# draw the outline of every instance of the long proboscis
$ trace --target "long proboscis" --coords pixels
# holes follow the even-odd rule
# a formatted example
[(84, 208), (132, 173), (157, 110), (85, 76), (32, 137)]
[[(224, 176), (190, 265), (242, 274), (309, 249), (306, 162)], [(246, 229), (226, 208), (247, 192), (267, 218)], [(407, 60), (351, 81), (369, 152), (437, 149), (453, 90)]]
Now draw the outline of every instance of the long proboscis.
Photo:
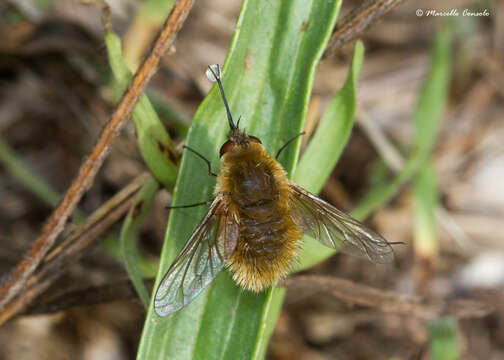
[(211, 67), (212, 66), (208, 66), (208, 68), (212, 73), (217, 82), (220, 92), (226, 111), (229, 124), (229, 125), (231, 129), (235, 129), (237, 127), (234, 123), (225, 94), (221, 80), (220, 75), (221, 71), (220, 70), (220, 66), (217, 65), (217, 75), (214, 71)]

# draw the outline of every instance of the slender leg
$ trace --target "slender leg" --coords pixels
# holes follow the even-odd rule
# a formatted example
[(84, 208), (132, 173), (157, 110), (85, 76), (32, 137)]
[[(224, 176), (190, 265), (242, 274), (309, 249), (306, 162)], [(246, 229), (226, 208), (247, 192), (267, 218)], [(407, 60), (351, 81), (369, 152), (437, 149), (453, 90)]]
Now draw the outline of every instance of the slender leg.
[(392, 245), (406, 245), (406, 243), (401, 241), (397, 241), (395, 242), (387, 242), (387, 244)]
[[(211, 171), (211, 164), (209, 160), (195, 150), (185, 145), (182, 147), (192, 152), (203, 160), (207, 164), (208, 170), (208, 175), (210, 176), (217, 177), (217, 175)], [(209, 200), (193, 204), (188, 205), (170, 206), (166, 206), (167, 209), (187, 208), (205, 205), (209, 205), (213, 202), (213, 198), (212, 200)]]
[(300, 136), (305, 135), (305, 133), (304, 131), (294, 136), (287, 141), (278, 151), (275, 158), (278, 159), (278, 158), (283, 150), (291, 143), (295, 140)]
[(167, 209), (173, 209), (184, 208), (197, 207), (195, 206), (209, 205), (213, 202), (213, 198), (212, 200), (209, 200), (193, 204), (188, 205), (170, 206), (166, 206)]
[(208, 170), (208, 175), (210, 176), (217, 177), (217, 174), (213, 173), (211, 170), (211, 164), (209, 160), (195, 150), (185, 145), (182, 147), (192, 152), (203, 160), (207, 164)]

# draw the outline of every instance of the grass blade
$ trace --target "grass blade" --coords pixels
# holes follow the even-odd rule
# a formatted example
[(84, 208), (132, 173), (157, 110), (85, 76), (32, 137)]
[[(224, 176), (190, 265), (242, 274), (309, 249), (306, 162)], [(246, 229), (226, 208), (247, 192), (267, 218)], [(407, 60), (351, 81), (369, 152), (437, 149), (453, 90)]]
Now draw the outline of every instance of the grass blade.
[(36, 175), (17, 155), (0, 136), (0, 161), (11, 174), (14, 177), (26, 187), (36, 196), (44, 202), (52, 207), (54, 207), (59, 203), (60, 195)]
[[(383, 205), (408, 181), (422, 168), (429, 157), (434, 145), (442, 113), (446, 99), (450, 76), (451, 60), (451, 32), (446, 29), (437, 34), (431, 54), (431, 64), (429, 72), (420, 95), (414, 115), (415, 126), (418, 130), (415, 135), (415, 146), (410, 157), (406, 162), (403, 168), (390, 183), (380, 184), (371, 189), (368, 194), (360, 204), (352, 210), (351, 215), (357, 219), (362, 220), (378, 208)], [(306, 244), (298, 271), (321, 262), (335, 252), (309, 240)]]
[[(364, 46), (359, 40), (355, 46), (353, 58), (345, 83), (330, 103), (319, 124), (315, 133), (301, 158), (294, 177), (295, 182), (315, 194), (319, 192), (335, 166), (350, 136), (354, 121), (357, 82), (363, 62)], [(304, 244), (301, 254), (299, 264), (296, 270), (300, 270), (308, 268), (319, 262), (321, 258), (325, 258), (336, 252), (324, 246), (312, 238), (305, 236), (303, 240)]]
[[(33, 171), (10, 147), (0, 136), (0, 163), (4, 165), (11, 175), (15, 178), (37, 197), (46, 204), (53, 208), (57, 206), (61, 198), (59, 194), (48, 184), (36, 174)], [(84, 222), (86, 215), (77, 209), (73, 212), (73, 218), (76, 223)]]
[(460, 358), (458, 351), (458, 348), (456, 336), (456, 321), (451, 318), (443, 318), (431, 323), (430, 328), (429, 345), (431, 358), (434, 360), (455, 360)]
[[(431, 162), (431, 153), (441, 121), (441, 112), (446, 101), (451, 61), (450, 54), (450, 35), (446, 30), (439, 33), (434, 44), (434, 57), (438, 56), (437, 71), (431, 71), (418, 105), (414, 118), (416, 148), (425, 153), (426, 160), (414, 176), (412, 184), (413, 190), (414, 220), (414, 243), (417, 280), (420, 289), (425, 289), (432, 275), (431, 271), (439, 256), (439, 245), (436, 233), (436, 225), (435, 212), (439, 202), (435, 168)], [(438, 319), (432, 321), (429, 327), (429, 334), (430, 352), (432, 360), (450, 360), (459, 358), (456, 335), (457, 323), (453, 318), (447, 317)]]
[(124, 58), (126, 62), (132, 70), (136, 70), (152, 41), (172, 9), (176, 0), (146, 0), (140, 5), (135, 17), (132, 21), (127, 32), (124, 37), (125, 41)]
[(322, 117), (316, 130), (300, 160), (293, 179), (295, 183), (314, 193), (319, 193), (325, 182), (333, 170), (350, 136), (354, 123), (354, 117), (356, 101), (356, 91), (358, 79), (362, 65), (364, 52), (364, 47), (361, 41), (357, 41), (355, 45), (353, 59), (345, 82), (338, 94), (333, 98)]
[(415, 126), (415, 144), (410, 156), (403, 168), (392, 182), (378, 186), (371, 190), (364, 200), (351, 213), (358, 218), (364, 218), (381, 206), (399, 190), (401, 186), (411, 179), (414, 174), (418, 172), (429, 157), (435, 142), (437, 133), (440, 125), (440, 121), (446, 100), (451, 71), (451, 32), (447, 29), (443, 29), (436, 37), (431, 53), (431, 62), (430, 69), (420, 94), (418, 102), (413, 118)]
[[(172, 189), (176, 180), (178, 169), (178, 155), (172, 142), (170, 137), (158, 117), (146, 95), (142, 95), (134, 109), (132, 116), (138, 136), (138, 144), (141, 153), (147, 165), (158, 181), (162, 183), (167, 189)], [(106, 31), (105, 38), (105, 42), (110, 65), (118, 88), (122, 92), (128, 85), (132, 75), (122, 56), (121, 44), (121, 40), (116, 34), (111, 31)]]
[(415, 256), (425, 260), (433, 260), (438, 256), (439, 246), (436, 234), (436, 227), (435, 212), (439, 201), (435, 170), (431, 164), (427, 163), (416, 175), (413, 180), (414, 222), (414, 238)]
[(142, 302), (147, 309), (150, 301), (148, 292), (144, 284), (141, 268), (139, 267), (140, 259), (136, 245), (137, 238), (143, 219), (150, 208), (152, 202), (159, 188), (159, 183), (152, 177), (145, 182), (140, 190), (125, 219), (120, 234), (120, 240), (122, 259), (129, 276)]

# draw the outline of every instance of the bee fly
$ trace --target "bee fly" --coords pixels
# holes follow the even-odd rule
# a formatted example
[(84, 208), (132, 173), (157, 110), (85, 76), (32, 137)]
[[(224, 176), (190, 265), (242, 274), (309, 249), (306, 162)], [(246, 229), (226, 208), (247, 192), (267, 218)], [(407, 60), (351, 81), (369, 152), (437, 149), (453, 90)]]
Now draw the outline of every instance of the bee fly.
[(154, 307), (157, 314), (165, 316), (181, 309), (193, 300), (218, 274), (224, 268), (228, 268), (232, 273), (234, 281), (243, 288), (258, 292), (270, 286), (288, 274), (301, 247), (301, 237), (303, 233), (317, 240), (326, 246), (379, 263), (393, 262), (394, 254), (389, 242), (361, 223), (290, 181), (277, 159), (280, 153), (295, 137), (282, 147), (274, 158), (263, 147), (260, 140), (239, 129), (239, 122), (234, 124), (220, 79), (220, 69), (218, 65), (208, 66), (207, 75), (210, 80), (217, 82), (226, 111), (230, 129), (226, 141), (220, 149), (221, 167), (218, 175), (211, 173), (210, 162), (194, 150), (186, 147), (206, 162), (210, 174), (217, 177), (215, 196), (207, 213), (165, 275), (156, 291)]

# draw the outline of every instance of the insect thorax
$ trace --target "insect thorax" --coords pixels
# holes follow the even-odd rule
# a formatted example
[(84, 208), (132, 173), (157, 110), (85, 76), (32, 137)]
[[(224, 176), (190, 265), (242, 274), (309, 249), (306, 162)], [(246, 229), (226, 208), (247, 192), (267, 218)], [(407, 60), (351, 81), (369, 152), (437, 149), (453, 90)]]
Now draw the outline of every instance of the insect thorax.
[(221, 169), (218, 180), (218, 190), (230, 195), (229, 200), (238, 208), (243, 215), (247, 215), (253, 218), (261, 218), (269, 215), (270, 212), (286, 207), (286, 203), (288, 195), (288, 185), (286, 176), (284, 171), (279, 163), (267, 153), (261, 144), (254, 143), (250, 143), (246, 146), (237, 146), (223, 156)]

